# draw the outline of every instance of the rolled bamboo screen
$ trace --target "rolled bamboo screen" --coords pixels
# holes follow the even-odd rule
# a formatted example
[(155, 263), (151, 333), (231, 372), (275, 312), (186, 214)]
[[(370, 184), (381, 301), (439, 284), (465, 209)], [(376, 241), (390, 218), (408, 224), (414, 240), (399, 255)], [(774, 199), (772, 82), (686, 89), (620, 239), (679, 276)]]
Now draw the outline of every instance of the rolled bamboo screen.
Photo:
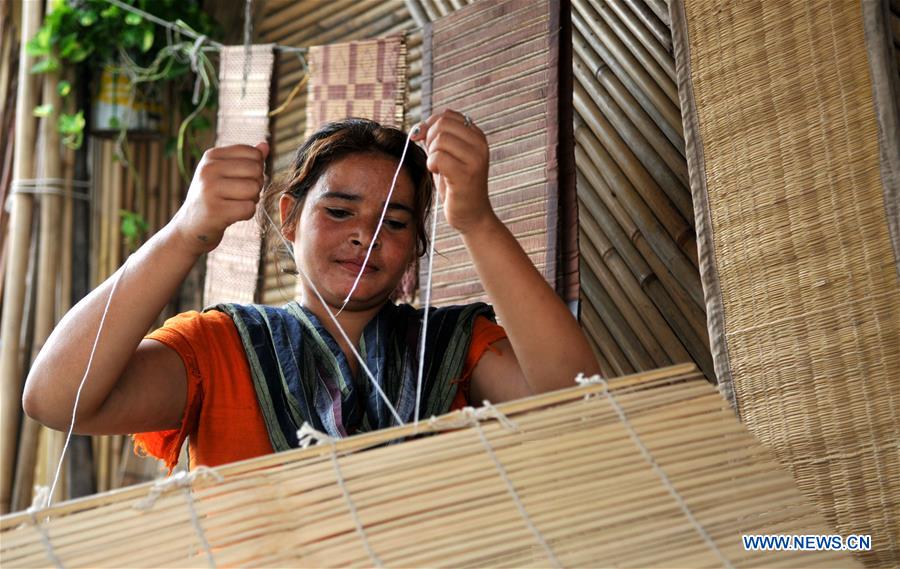
[(45, 565), (110, 567), (267, 566), (484, 566), (797, 567), (857, 566), (844, 552), (744, 551), (743, 534), (826, 534), (830, 531), (814, 508), (802, 498), (792, 480), (744, 429), (713, 387), (689, 364), (547, 394), (491, 408), (452, 413), (419, 426), (419, 432), (439, 432), (396, 444), (384, 444), (417, 432), (412, 424), (237, 463), (58, 505), (48, 509), (0, 518), (0, 555), (6, 568)]
[[(516, 237), (544, 278), (567, 300), (577, 300), (577, 254), (574, 241), (565, 238), (576, 229), (570, 201), (574, 201), (574, 180), (570, 174), (572, 159), (571, 123), (561, 115), (561, 108), (570, 108), (564, 87), (571, 70), (567, 58), (561, 55), (562, 44), (568, 42), (568, 10), (563, 11), (564, 4), (556, 1), (531, 2), (508, 0), (497, 2), (479, 2), (441, 18), (425, 29), (424, 47), (425, 84), (422, 91), (424, 115), (450, 108), (469, 114), (487, 136), (491, 154), (488, 187), (494, 211)], [(435, 253), (432, 298), (438, 303), (461, 303), (487, 299), (460, 237), (441, 217), (435, 237)]]
[(887, 2), (776, 3), (772, 2), (674, 1), (672, 15), (692, 189), (698, 218), (701, 264), (716, 370), (721, 386), (750, 431), (792, 472), (800, 487), (841, 534), (872, 534), (873, 550), (858, 555), (868, 566), (895, 567), (900, 563), (900, 273), (900, 176), (897, 76), (887, 26)]
[[(254, 45), (246, 56), (244, 46), (226, 46), (220, 51), (217, 130), (216, 145), (255, 144), (267, 140), (269, 131), (269, 101), (274, 55), (271, 45)], [(255, 301), (259, 278), (262, 241), (257, 219), (252, 219), (229, 225), (218, 247), (207, 255), (207, 269), (203, 303), (210, 305), (226, 302), (251, 303)], [(249, 68), (244, 67), (247, 55), (250, 59)], [(244, 77), (245, 68), (250, 72)]]

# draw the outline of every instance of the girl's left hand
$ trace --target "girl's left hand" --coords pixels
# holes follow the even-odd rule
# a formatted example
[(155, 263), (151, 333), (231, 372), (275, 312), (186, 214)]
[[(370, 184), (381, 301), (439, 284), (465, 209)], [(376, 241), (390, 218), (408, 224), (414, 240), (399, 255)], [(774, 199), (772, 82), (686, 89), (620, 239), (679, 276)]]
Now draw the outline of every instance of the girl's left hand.
[(489, 160), (488, 144), (484, 133), (461, 113), (451, 110), (445, 110), (418, 124), (419, 132), (413, 134), (412, 141), (423, 142), (428, 156), (427, 167), (435, 176), (435, 181), (448, 223), (463, 234), (495, 217), (488, 195), (487, 185)]

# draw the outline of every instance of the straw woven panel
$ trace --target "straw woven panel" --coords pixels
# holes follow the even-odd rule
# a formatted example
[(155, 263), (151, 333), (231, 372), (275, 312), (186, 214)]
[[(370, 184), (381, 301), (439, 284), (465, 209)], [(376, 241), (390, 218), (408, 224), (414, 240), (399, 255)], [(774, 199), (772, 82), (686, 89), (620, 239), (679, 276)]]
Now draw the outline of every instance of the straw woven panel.
[(387, 38), (311, 47), (308, 58), (310, 77), (308, 85), (306, 132), (307, 137), (327, 122), (352, 117), (369, 118), (386, 126), (401, 127), (403, 123), (406, 80), (406, 46), (403, 36), (393, 36)]
[(700, 1), (673, 4), (673, 26), (692, 187), (700, 239), (701, 263), (717, 376), (746, 426), (790, 469), (800, 487), (842, 534), (872, 534), (873, 551), (859, 555), (870, 566), (896, 567), (900, 562), (900, 283), (889, 233), (881, 171), (878, 127), (860, 2), (732, 2)]
[[(217, 147), (238, 144), (254, 144), (268, 139), (270, 87), (274, 58), (271, 44), (251, 46), (249, 72), (245, 87), (243, 83), (244, 75), (245, 50), (243, 46), (227, 46), (220, 51), (219, 95), (219, 107), (217, 121)], [(251, 303), (255, 301), (260, 266), (261, 238), (258, 225), (254, 218), (246, 221), (235, 223), (227, 229), (219, 246), (207, 256), (207, 270), (204, 291), (204, 303), (210, 305), (225, 302)]]
[[(189, 567), (211, 563), (197, 541), (199, 526), (217, 566), (342, 566), (550, 567), (552, 557), (562, 566), (714, 567), (730, 562), (733, 567), (854, 567), (854, 561), (841, 552), (748, 552), (743, 549), (741, 534), (830, 533), (819, 514), (801, 496), (790, 477), (737, 421), (715, 390), (689, 365), (612, 380), (609, 386), (587, 385), (497, 407), (513, 424), (490, 420), (460, 428), (458, 411), (419, 428), (441, 433), (392, 445), (384, 443), (413, 433), (411, 425), (259, 458), (214, 469), (221, 481), (209, 476), (193, 480), (193, 491), (176, 485), (159, 489), (159, 497), (143, 512), (133, 507), (152, 492), (149, 484), (58, 505), (31, 516), (25, 513), (1, 518), (3, 567), (47, 565), (48, 546), (64, 566)], [(521, 501), (521, 511), (514, 503), (510, 486)], [(197, 528), (189, 521), (192, 509), (197, 515)]]
[[(559, 1), (504, 0), (496, 2), (480, 2), (464, 7), (424, 28), (422, 107), (423, 117), (446, 108), (468, 113), (487, 136), (491, 151), (489, 179), (490, 199), (499, 218), (508, 226), (544, 277), (568, 300), (577, 299), (577, 254), (572, 243), (560, 237), (561, 215), (574, 212), (574, 181), (565, 177), (565, 166), (571, 159), (570, 122), (559, 120), (560, 85), (569, 69), (569, 62), (561, 63), (559, 55), (561, 13)], [(459, 234), (440, 219), (436, 236), (432, 298), (441, 303), (462, 303), (486, 298)], [(566, 259), (566, 265), (559, 265), (560, 258)]]

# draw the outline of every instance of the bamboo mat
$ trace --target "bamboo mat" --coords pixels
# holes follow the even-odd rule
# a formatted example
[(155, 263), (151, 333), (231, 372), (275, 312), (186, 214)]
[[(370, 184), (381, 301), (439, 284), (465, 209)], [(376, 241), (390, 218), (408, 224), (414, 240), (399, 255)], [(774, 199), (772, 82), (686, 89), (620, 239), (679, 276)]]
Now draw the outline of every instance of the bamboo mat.
[[(440, 433), (389, 445), (383, 444), (415, 432), (409, 425), (219, 467), (192, 480), (193, 490), (175, 485), (163, 488), (146, 484), (57, 505), (44, 511), (0, 517), (0, 554), (4, 567), (46, 566), (49, 552), (64, 566), (128, 567), (249, 566), (427, 566), (472, 567), (567, 566), (746, 567), (855, 566), (843, 552), (748, 552), (743, 549), (741, 534), (829, 534), (827, 526), (775, 460), (739, 425), (730, 409), (693, 366), (684, 365), (612, 380), (608, 386), (591, 384), (497, 406), (496, 418), (472, 424), (459, 411), (420, 425), (420, 431)], [(211, 560), (200, 546), (200, 531), (209, 544)]]
[[(571, 121), (571, 104), (560, 104), (563, 88), (572, 75), (569, 60), (560, 56), (560, 47), (568, 42), (567, 10), (564, 15), (557, 0), (505, 0), (494, 2), (480, 2), (464, 7), (424, 27), (422, 105), (422, 117), (449, 108), (468, 114), (487, 136), (490, 147), (489, 195), (497, 215), (508, 226), (545, 279), (569, 302), (578, 299), (577, 208), (575, 203)], [(440, 303), (463, 303), (487, 298), (459, 235), (441, 218), (436, 235), (432, 299)]]
[[(880, 37), (864, 26), (864, 10), (882, 9), (883, 2), (745, 2), (724, 4), (714, 0), (672, 3), (679, 84), (713, 354), (719, 383), (750, 431), (788, 467), (800, 487), (841, 534), (872, 534), (873, 551), (859, 555), (869, 566), (900, 566), (900, 306), (900, 269), (889, 231), (897, 225), (897, 178), (884, 175), (899, 168), (896, 147), (897, 126), (884, 124), (885, 109), (897, 104), (897, 93), (865, 44)], [(885, 151), (885, 139), (894, 139), (894, 152)]]
[(391, 37), (312, 47), (309, 52), (309, 73), (306, 131), (307, 138), (326, 122), (352, 117), (368, 118), (387, 126), (402, 128), (406, 93), (406, 44), (403, 35), (396, 35)]
[[(245, 51), (243, 46), (225, 46), (220, 53), (219, 94), (219, 106), (217, 122), (217, 146), (240, 144), (254, 145), (268, 139), (270, 86), (274, 59), (272, 45), (256, 45), (251, 47), (249, 72), (244, 90), (244, 71)], [(227, 229), (219, 246), (207, 256), (207, 271), (204, 292), (204, 303), (208, 306), (222, 302), (252, 303), (255, 299), (259, 275), (262, 243), (257, 219), (253, 218), (233, 224)]]

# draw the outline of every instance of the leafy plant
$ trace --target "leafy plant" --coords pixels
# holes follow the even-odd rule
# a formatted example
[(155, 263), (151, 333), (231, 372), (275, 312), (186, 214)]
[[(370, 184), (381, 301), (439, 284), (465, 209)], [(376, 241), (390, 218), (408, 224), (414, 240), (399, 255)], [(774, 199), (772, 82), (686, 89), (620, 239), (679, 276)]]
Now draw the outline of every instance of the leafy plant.
[[(79, 77), (97, 75), (105, 66), (129, 78), (130, 87), (129, 96), (133, 104), (139, 88), (143, 92), (171, 81), (178, 87), (178, 99), (191, 101), (193, 106), (180, 126), (175, 144), (181, 176), (187, 177), (183, 156), (185, 137), (210, 128), (209, 121), (194, 121), (204, 109), (214, 108), (216, 99), (213, 95), (215, 72), (202, 47), (174, 31), (121, 8), (105, 0), (55, 0), (37, 34), (25, 45), (28, 53), (37, 58), (31, 73), (56, 73), (67, 67), (77, 68)], [(182, 29), (212, 38), (220, 36), (219, 27), (200, 7), (196, 0), (120, 0), (165, 21), (174, 22)], [(84, 141), (85, 112), (78, 108), (72, 113), (60, 112), (56, 123), (64, 144), (73, 149), (80, 148)], [(147, 222), (134, 212), (122, 212), (122, 231), (130, 243), (134, 243), (147, 231)], [(119, 132), (117, 158), (133, 170), (127, 155), (127, 121), (115, 121)], [(56, 110), (49, 103), (34, 108), (34, 115), (51, 118)], [(63, 98), (71, 96), (74, 90), (70, 83), (60, 80), (57, 93)], [(197, 82), (190, 81), (192, 71), (197, 75)]]

